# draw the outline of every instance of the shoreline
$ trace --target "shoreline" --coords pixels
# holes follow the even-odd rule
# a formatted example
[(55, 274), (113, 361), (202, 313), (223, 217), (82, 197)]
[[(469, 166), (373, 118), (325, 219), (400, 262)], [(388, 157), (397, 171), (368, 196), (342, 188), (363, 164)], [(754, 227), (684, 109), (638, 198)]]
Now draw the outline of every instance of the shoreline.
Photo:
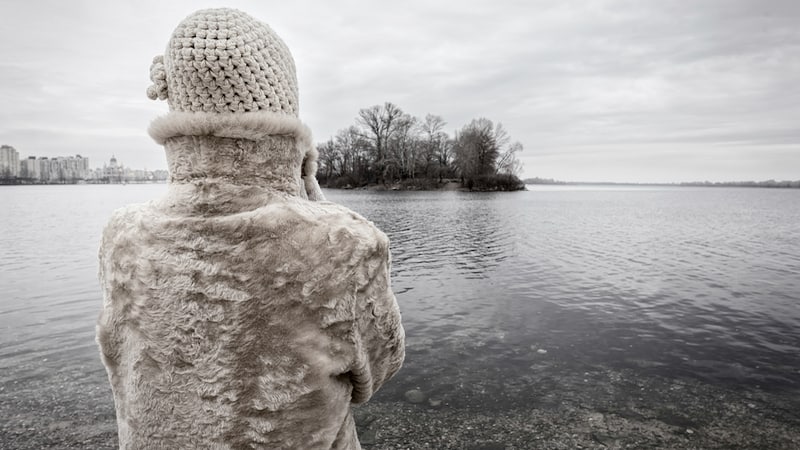
[(465, 187), (460, 181), (450, 180), (446, 180), (441, 183), (434, 179), (418, 179), (409, 181), (386, 184), (380, 184), (374, 183), (361, 186), (342, 186), (320, 185), (321, 188), (335, 190), (357, 190), (380, 191), (394, 191), (445, 192), (514, 192), (527, 190), (524, 184), (515, 189), (505, 189), (500, 186), (493, 186), (481, 188), (474, 188)]
[(338, 187), (326, 185), (321, 185), (321, 189), (340, 190), (348, 190), (387, 191), (429, 191), (433, 192), (440, 191), (457, 191), (468, 192), (468, 189), (462, 187), (460, 182), (449, 181), (442, 183), (437, 183), (436, 187), (417, 185), (403, 185), (402, 183), (382, 184), (369, 184), (362, 186), (352, 186)]
[(800, 188), (800, 180), (796, 181), (779, 181), (771, 180), (758, 182), (754, 181), (730, 182), (683, 182), (661, 183), (610, 182), (575, 182), (539, 179), (526, 179), (522, 181), (527, 185), (546, 186), (618, 186), (626, 187), (628, 186), (641, 187), (706, 187), (713, 188), (717, 187), (754, 188), (785, 189), (791, 189)]
[[(552, 367), (533, 370), (522, 379), (500, 382), (492, 377), (479, 377), (469, 380), (442, 380), (439, 387), (429, 386), (418, 396), (407, 395), (413, 380), (394, 379), (382, 388), (371, 401), (353, 409), (359, 437), (364, 450), (437, 449), (502, 450), (533, 449), (610, 449), (633, 448), (664, 449), (779, 449), (800, 448), (800, 418), (795, 392), (773, 392), (739, 386), (710, 384), (698, 380), (646, 375), (629, 370), (604, 367), (572, 369), (557, 364)], [(0, 382), (0, 416), (6, 418), (0, 426), (0, 447), (22, 450), (48, 448), (71, 449), (112, 449), (118, 446), (113, 399), (104, 372), (97, 362), (88, 367), (75, 367), (42, 377), (31, 377)]]

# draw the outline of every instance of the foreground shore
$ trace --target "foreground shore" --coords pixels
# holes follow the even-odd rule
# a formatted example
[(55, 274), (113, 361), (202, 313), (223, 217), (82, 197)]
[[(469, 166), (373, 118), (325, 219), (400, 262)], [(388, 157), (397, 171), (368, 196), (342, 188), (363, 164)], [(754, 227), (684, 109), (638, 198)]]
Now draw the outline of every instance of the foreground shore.
[[(554, 449), (800, 449), (800, 415), (793, 395), (778, 395), (758, 390), (745, 390), (713, 386), (697, 381), (680, 381), (657, 377), (637, 378), (630, 372), (599, 369), (596, 371), (533, 379), (498, 389), (498, 379), (488, 378), (483, 382), (449, 385), (411, 395), (402, 384), (389, 384), (369, 403), (355, 409), (360, 438), (365, 449), (467, 449), (471, 450)], [(117, 447), (116, 429), (112, 399), (103, 374), (94, 368), (90, 373), (59, 372), (45, 380), (33, 378), (3, 383), (0, 387), (0, 449), (111, 449)]]
[(368, 403), (356, 410), (356, 420), (364, 449), (457, 449), (482, 450), (547, 449), (800, 449), (800, 412), (797, 408), (797, 396), (771, 393), (758, 389), (710, 385), (697, 380), (664, 378), (657, 376), (642, 377), (631, 371), (597, 368), (586, 372), (543, 370), (542, 374), (532, 374), (529, 380), (519, 380), (498, 390), (497, 379), (489, 378), (453, 389), (444, 388), (416, 398), (406, 395), (402, 401)]

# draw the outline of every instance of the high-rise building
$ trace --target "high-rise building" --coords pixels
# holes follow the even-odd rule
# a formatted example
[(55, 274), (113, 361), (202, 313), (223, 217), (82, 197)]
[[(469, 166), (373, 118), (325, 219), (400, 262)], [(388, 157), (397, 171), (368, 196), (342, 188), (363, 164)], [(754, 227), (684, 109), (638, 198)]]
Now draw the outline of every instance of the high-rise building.
[(16, 179), (18, 176), (20, 167), (19, 154), (13, 147), (6, 145), (2, 145), (0, 148), (0, 179)]
[(41, 179), (40, 170), (40, 166), (35, 156), (29, 156), (28, 158), (20, 161), (20, 170), (19, 177), (31, 181), (36, 182)]
[(88, 158), (84, 158), (80, 155), (64, 157), (56, 157), (60, 182), (61, 181), (72, 182), (79, 180), (83, 180), (89, 177), (89, 163)]
[(37, 160), (39, 167), (40, 181), (46, 183), (50, 182), (51, 177), (50, 172), (50, 160), (46, 157), (39, 157)]

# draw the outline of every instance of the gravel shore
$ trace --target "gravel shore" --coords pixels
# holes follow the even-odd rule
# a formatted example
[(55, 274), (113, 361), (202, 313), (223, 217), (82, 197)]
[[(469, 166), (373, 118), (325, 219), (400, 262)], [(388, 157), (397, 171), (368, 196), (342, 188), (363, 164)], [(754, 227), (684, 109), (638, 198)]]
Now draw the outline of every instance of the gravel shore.
[(519, 380), (499, 390), (489, 382), (457, 385), (457, 389), (443, 389), (429, 393), (416, 389), (406, 390), (403, 401), (373, 402), (358, 408), (355, 413), (364, 449), (467, 449), (471, 450), (564, 449), (800, 449), (800, 396), (732, 386), (717, 386), (690, 379), (676, 379), (654, 376), (642, 377), (634, 371), (599, 368), (588, 372), (571, 373), (567, 370), (556, 376), (531, 376), (529, 380)]
[[(745, 390), (708, 385), (699, 381), (650, 377), (642, 378), (623, 370), (598, 369), (594, 371), (549, 377), (538, 376), (497, 387), (496, 380), (464, 384), (442, 384), (437, 387), (418, 388), (390, 382), (370, 403), (356, 408), (355, 414), (364, 449), (457, 449), (480, 450), (545, 449), (800, 449), (800, 411), (796, 395), (775, 394), (760, 390)], [(0, 449), (111, 449), (117, 447), (113, 403), (103, 372), (92, 369), (88, 372), (58, 372), (43, 379), (31, 378), (4, 382), (0, 387)]]

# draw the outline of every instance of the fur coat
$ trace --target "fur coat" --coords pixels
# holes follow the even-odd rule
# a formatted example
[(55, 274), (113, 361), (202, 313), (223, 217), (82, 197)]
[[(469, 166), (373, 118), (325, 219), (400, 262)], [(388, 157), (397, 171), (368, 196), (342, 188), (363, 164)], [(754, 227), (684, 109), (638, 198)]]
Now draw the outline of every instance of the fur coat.
[(404, 357), (404, 333), (389, 278), (390, 260), (388, 238), (363, 217), (339, 205), (324, 201), (314, 178), (317, 159), (307, 129), (295, 119), (270, 113), (220, 114), (174, 112), (155, 121), (149, 132), (166, 149), (171, 181), (165, 198), (116, 210), (102, 235), (99, 275), (105, 299), (97, 327), (97, 339), (113, 390), (121, 449), (263, 448), (312, 449), (360, 449), (350, 406), (367, 401), (378, 388), (399, 369)]

